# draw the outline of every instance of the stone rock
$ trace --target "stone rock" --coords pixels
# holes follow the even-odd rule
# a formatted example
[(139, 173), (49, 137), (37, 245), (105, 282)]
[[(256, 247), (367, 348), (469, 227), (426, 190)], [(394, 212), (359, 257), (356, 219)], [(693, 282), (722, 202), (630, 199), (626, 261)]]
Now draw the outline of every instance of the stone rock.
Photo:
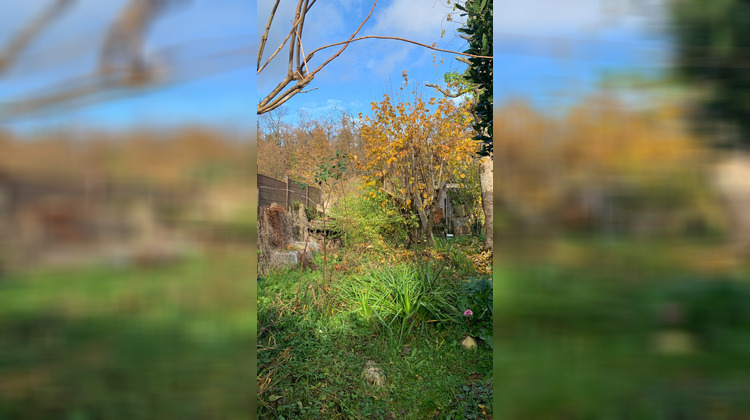
[[(310, 252), (316, 252), (314, 253), (320, 252), (320, 247), (318, 243), (313, 241), (308, 241), (307, 246), (307, 251)], [(303, 250), (305, 250), (305, 242), (303, 241), (296, 241), (291, 244), (291, 245), (294, 249)]]
[(368, 360), (363, 374), (367, 383), (371, 385), (380, 387), (385, 386), (385, 376), (381, 368), (379, 368), (375, 362), (371, 360)]
[(469, 349), (475, 349), (477, 348), (477, 344), (476, 340), (472, 337), (470, 336), (466, 336), (462, 341), (461, 343), (464, 348)]

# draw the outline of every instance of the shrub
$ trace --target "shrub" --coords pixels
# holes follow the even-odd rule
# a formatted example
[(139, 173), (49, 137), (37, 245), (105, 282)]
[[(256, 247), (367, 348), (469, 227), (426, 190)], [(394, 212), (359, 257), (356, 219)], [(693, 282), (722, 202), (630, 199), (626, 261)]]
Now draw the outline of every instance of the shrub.
[(379, 249), (385, 249), (387, 243), (394, 244), (402, 244), (408, 241), (408, 232), (417, 222), (415, 216), (403, 216), (385, 194), (371, 189), (365, 189), (362, 194), (351, 194), (338, 201), (330, 211), (336, 220), (332, 224), (343, 233), (343, 240), (347, 246), (356, 247), (360, 245), (370, 245)]

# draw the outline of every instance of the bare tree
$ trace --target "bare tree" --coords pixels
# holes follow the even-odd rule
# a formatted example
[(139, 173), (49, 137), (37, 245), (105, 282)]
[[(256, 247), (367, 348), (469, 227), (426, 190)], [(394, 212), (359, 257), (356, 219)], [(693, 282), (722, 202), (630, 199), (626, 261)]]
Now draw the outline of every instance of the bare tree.
[[(492, 58), (438, 48), (434, 45), (428, 45), (399, 37), (371, 35), (356, 37), (360, 30), (369, 19), (377, 4), (377, 0), (373, 0), (372, 6), (368, 14), (347, 40), (328, 44), (315, 49), (306, 55), (302, 44), (304, 24), (307, 15), (317, 0), (298, 0), (291, 28), (282, 42), (267, 59), (263, 61), (264, 52), (270, 30), (277, 11), (280, 0), (276, 0), (272, 9), (259, 45), (257, 63), (257, 72), (259, 76), (272, 60), (283, 50), (285, 45), (289, 42), (287, 60), (288, 64), (286, 76), (264, 97), (260, 101), (257, 106), (257, 115), (263, 114), (280, 106), (299, 93), (304, 93), (303, 89), (311, 82), (317, 73), (333, 60), (342, 54), (350, 43), (366, 39), (380, 39), (395, 40), (414, 44), (433, 50), (471, 57)], [(342, 46), (339, 50), (316, 67), (312, 67), (310, 63), (316, 53), (336, 46)]]

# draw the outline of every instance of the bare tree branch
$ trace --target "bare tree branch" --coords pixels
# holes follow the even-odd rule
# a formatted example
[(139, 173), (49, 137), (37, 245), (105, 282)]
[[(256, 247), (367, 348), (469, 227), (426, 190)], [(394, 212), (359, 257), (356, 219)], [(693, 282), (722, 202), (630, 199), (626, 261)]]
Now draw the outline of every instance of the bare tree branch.
[(129, 68), (135, 74), (140, 74), (147, 78), (148, 74), (147, 64), (143, 56), (143, 39), (149, 26), (169, 4), (185, 2), (185, 0), (130, 0), (120, 13), (110, 28), (101, 51), (99, 70), (104, 75), (110, 72)]
[(492, 59), (492, 56), (484, 56), (476, 55), (455, 51), (447, 50), (403, 38), (398, 37), (370, 35), (349, 40), (327, 45), (319, 48), (310, 53), (308, 60), (311, 58), (314, 53), (323, 49), (343, 44), (349, 44), (349, 43), (365, 39), (385, 39), (396, 40), (421, 46), (432, 50), (454, 54), (468, 57), (479, 58)]
[[(272, 110), (280, 106), (296, 94), (301, 92), (304, 87), (311, 82), (317, 72), (318, 72), (326, 65), (341, 54), (348, 47), (348, 42), (344, 42), (345, 45), (337, 52), (312, 72), (308, 72), (303, 76), (301, 72), (301, 67), (296, 71), (292, 70), (292, 64), (293, 57), (291, 53), (295, 41), (293, 40), (290, 46), (289, 68), (287, 76), (278, 84), (274, 90), (261, 101), (257, 106), (256, 112), (259, 115)], [(374, 0), (369, 13), (350, 37), (348, 41), (351, 41), (369, 19), (378, 1)], [(293, 29), (287, 37), (295, 33), (298, 23), (304, 16), (295, 15), (295, 21), (293, 25)], [(294, 80), (297, 80), (296, 84), (277, 97), (282, 90)], [(273, 57), (273, 55), (261, 68), (258, 73), (268, 64)], [(309, 54), (305, 59), (305, 63), (310, 61), (312, 54)], [(299, 10), (303, 0), (299, 0), (298, 5), (298, 12)], [(309, 10), (310, 4), (304, 11), (305, 15)]]
[[(301, 45), (301, 37), (307, 12), (309, 0), (305, 0), (305, 6), (303, 7), (305, 11), (299, 24), (297, 34), (297, 43), (296, 58), (297, 68), (301, 70), (301, 59), (300, 55)], [(304, 53), (301, 54), (304, 55)]]
[(270, 15), (263, 35), (261, 41), (258, 51), (257, 66), (257, 70), (260, 71), (260, 64), (264, 50), (268, 37), (272, 22), (275, 16), (280, 0), (276, 0), (276, 1)]
[(335, 44), (331, 44), (317, 49), (310, 53), (306, 59), (309, 62), (315, 52), (320, 50), (324, 48), (332, 47), (332, 46), (344, 44), (344, 46), (334, 55), (327, 60), (311, 73), (314, 74), (321, 70), (324, 66), (337, 57), (348, 47), (349, 43), (355, 40), (355, 36), (369, 19), (377, 4), (377, 0), (374, 0), (371, 8), (368, 14), (358, 27), (350, 37), (348, 41), (343, 42)]
[(16, 61), (17, 57), (23, 50), (54, 18), (58, 16), (68, 8), (75, 0), (58, 0), (46, 9), (24, 29), (19, 32), (8, 44), (5, 50), (0, 55), (0, 72), (4, 70)]
[(309, 74), (309, 70), (308, 66), (307, 61), (304, 57), (304, 51), (302, 46), (302, 42), (301, 38), (300, 33), (297, 33), (298, 51), (297, 59), (298, 61), (298, 70), (301, 74), (302, 68), (302, 64), (301, 66), (299, 62), (300, 56), (299, 52), (301, 51), (302, 56), (304, 61), (303, 61), (305, 72)]
[(292, 39), (289, 46), (288, 70), (288, 74), (292, 74), (294, 61), (293, 62), (294, 54), (294, 49), (296, 41), (296, 37), (299, 23), (303, 20), (306, 15), (302, 10), (303, 6), (303, 0), (299, 0), (296, 10), (294, 20), (294, 24), (291, 31)]
[[(298, 0), (297, 6), (291, 29), (281, 44), (267, 60), (261, 65), (262, 55), (262, 47), (258, 55), (257, 75), (261, 73), (290, 39), (287, 75), (277, 84), (275, 88), (258, 103), (255, 111), (259, 115), (277, 108), (298, 93), (310, 92), (301, 90), (310, 83), (316, 74), (337, 57), (353, 42), (368, 39), (390, 39), (409, 43), (433, 50), (458, 55), (457, 60), (467, 63), (466, 57), (492, 59), (492, 56), (482, 56), (444, 49), (399, 37), (369, 35), (360, 37), (356, 36), (372, 14), (377, 4), (377, 0), (373, 0), (372, 6), (368, 14), (349, 38), (345, 41), (325, 45), (314, 50), (305, 57), (302, 45), (302, 32), (306, 15), (314, 5), (316, 0)], [(337, 52), (328, 58), (311, 72), (308, 66), (316, 52), (336, 46), (342, 46)], [(265, 45), (271, 25), (277, 9), (278, 0), (273, 8), (261, 41), (261, 47)], [(294, 86), (284, 90), (291, 82), (296, 82)], [(467, 92), (460, 92), (453, 98)], [(295, 64), (295, 44), (296, 46), (296, 67)]]
[(450, 92), (449, 90), (441, 88), (440, 86), (434, 84), (426, 83), (425, 82), (425, 86), (434, 88), (437, 90), (446, 97), (455, 98), (459, 97), (467, 93), (471, 92), (471, 89), (461, 89), (455, 92)]
[[(299, 20), (295, 20), (292, 25), (292, 28), (283, 41), (279, 46), (263, 65), (258, 68), (257, 74), (260, 74), (263, 70), (273, 59), (283, 48), (286, 43), (289, 39), (295, 32), (296, 25), (299, 23)], [(259, 52), (259, 63), (262, 58)], [(266, 31), (265, 35), (267, 35), (270, 25)], [(313, 6), (311, 4), (309, 7)]]

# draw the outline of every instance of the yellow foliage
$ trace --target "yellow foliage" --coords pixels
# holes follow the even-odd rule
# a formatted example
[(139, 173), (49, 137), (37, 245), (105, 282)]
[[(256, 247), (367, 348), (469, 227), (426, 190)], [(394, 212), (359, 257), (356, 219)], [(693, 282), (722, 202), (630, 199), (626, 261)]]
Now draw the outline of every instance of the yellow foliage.
[[(365, 175), (378, 174), (377, 184), (391, 195), (403, 206), (410, 206), (413, 194), (417, 193), (425, 199), (423, 207), (434, 202), (440, 186), (452, 181), (466, 170), (477, 148), (476, 141), (471, 139), (471, 121), (467, 104), (457, 105), (443, 98), (438, 101), (432, 97), (427, 104), (420, 94), (410, 102), (393, 103), (387, 94), (380, 103), (372, 103), (373, 117), (360, 117), (364, 154), (358, 162)], [(426, 104), (433, 105), (437, 102), (437, 108), (431, 111)]]

